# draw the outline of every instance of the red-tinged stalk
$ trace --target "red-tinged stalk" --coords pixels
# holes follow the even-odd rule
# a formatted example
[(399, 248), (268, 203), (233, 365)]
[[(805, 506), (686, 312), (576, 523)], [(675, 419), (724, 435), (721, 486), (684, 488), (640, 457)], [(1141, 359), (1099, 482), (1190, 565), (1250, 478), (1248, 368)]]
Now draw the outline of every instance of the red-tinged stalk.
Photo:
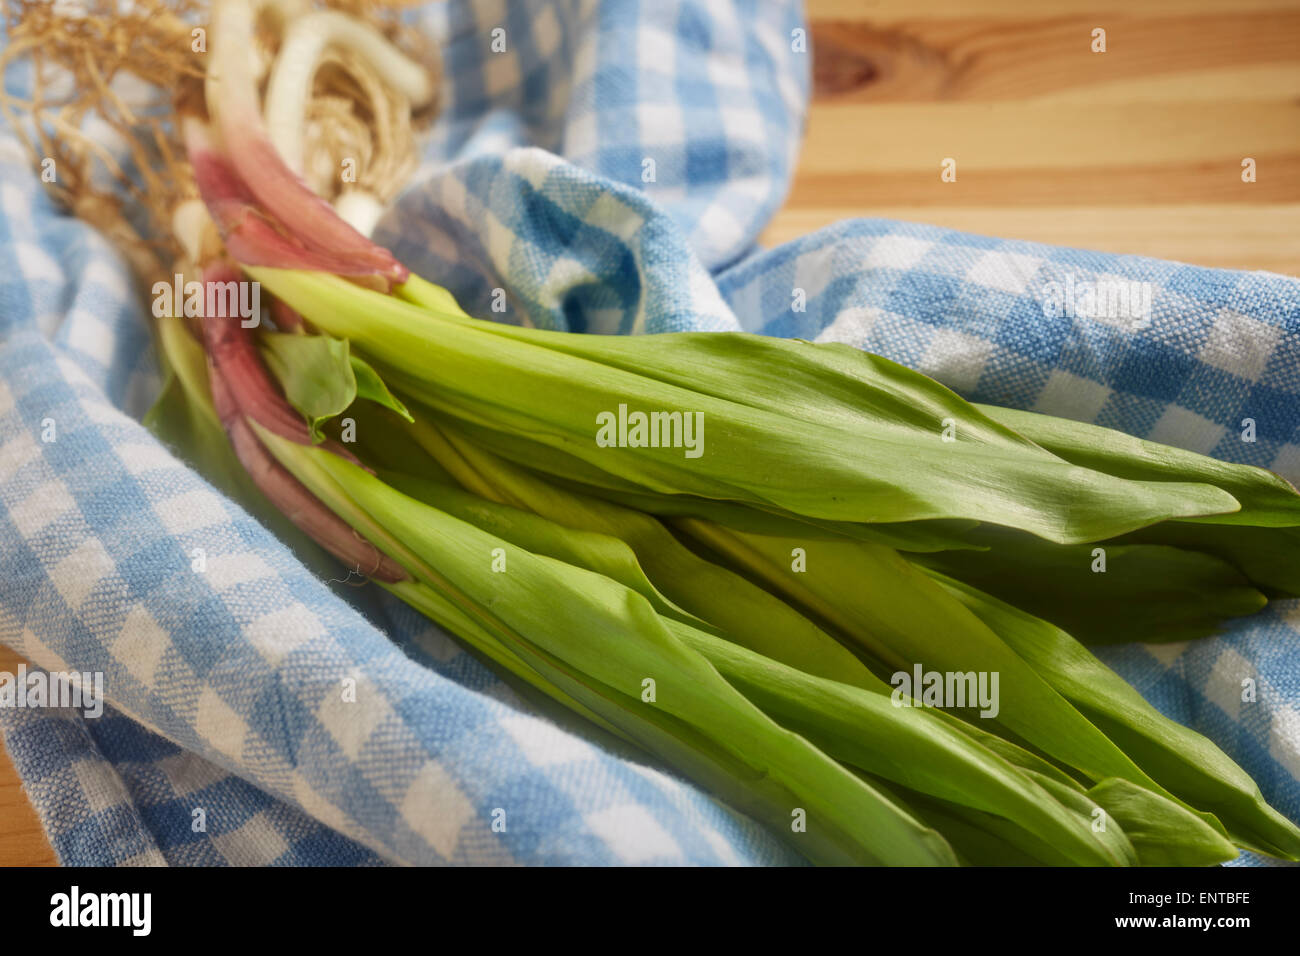
[[(244, 328), (239, 316), (204, 316), (202, 323), (204, 342), (210, 361), (225, 382), (230, 385), (231, 397), (241, 414), (246, 415), (280, 436), (302, 444), (311, 444), (311, 438), (305, 422), (279, 394), (259, 357), (249, 328)], [(239, 280), (239, 273), (228, 265), (218, 264), (204, 270), (204, 284), (211, 286)], [(206, 300), (215, 301), (216, 297), (208, 296)]]
[[(328, 203), (314, 193), (285, 163), (268, 138), (261, 116), (252, 60), (254, 45), (254, 8), (250, 0), (216, 0), (209, 30), (210, 58), (205, 87), (206, 104), (222, 140), (219, 154), (210, 142), (196, 162), (195, 147), (188, 146), (201, 190), (203, 186), (199, 165), (223, 158), (246, 193), (239, 197), (209, 168), (201, 175), (221, 186), (225, 194), (216, 198), (238, 203), (212, 212), (223, 232), (234, 227), (235, 244), (227, 243), (229, 253), (244, 264), (254, 264), (244, 255), (274, 250), (272, 221), (277, 223), (307, 251), (336, 261), (336, 265), (301, 265), (348, 276), (373, 275), (390, 285), (403, 283), (410, 273), (387, 250), (368, 239), (340, 218)], [(281, 258), (282, 267), (301, 259), (301, 249), (297, 256)], [(268, 215), (248, 215), (258, 207)], [(239, 245), (246, 240), (252, 248)]]
[(359, 280), (369, 278), (382, 288), (387, 288), (389, 276), (376, 270), (373, 265), (346, 253), (323, 252), (306, 246), (300, 239), (258, 207), (259, 202), (228, 158), (218, 147), (204, 124), (193, 118), (186, 118), (183, 131), (187, 152), (203, 202), (222, 237), (227, 253), (242, 265), (259, 265), (327, 272)]
[(306, 331), (304, 320), (300, 314), (281, 299), (276, 298), (271, 302), (272, 316), (277, 328), (284, 332), (302, 333)]
[[(257, 438), (247, 422), (254, 421), (276, 435), (307, 446), (312, 442), (306, 424), (285, 400), (258, 356), (251, 328), (244, 327), (239, 316), (204, 316), (202, 325), (209, 366), (209, 378), (214, 408), (240, 462), (256, 486), (293, 524), (356, 572), (390, 583), (405, 580), (406, 574), (399, 566), (358, 534), (277, 462)], [(230, 263), (218, 262), (204, 270), (205, 284), (239, 281), (239, 273)], [(326, 446), (337, 455), (359, 465), (355, 457), (332, 441)], [(218, 301), (217, 296), (205, 296), (205, 301)]]
[[(204, 343), (210, 361), (230, 388), (232, 398), (241, 413), (277, 435), (300, 444), (313, 445), (309, 430), (302, 416), (286, 401), (258, 354), (252, 328), (246, 328), (239, 317), (205, 316), (202, 323)], [(240, 281), (240, 273), (228, 262), (218, 262), (204, 269), (204, 283), (221, 286)], [(354, 464), (360, 464), (356, 457), (337, 443), (330, 440), (325, 447)], [(205, 296), (205, 301), (220, 301), (220, 295)]]
[(314, 541), (357, 573), (387, 583), (396, 583), (407, 579), (407, 573), (328, 508), (271, 456), (252, 431), (219, 368), (211, 363), (209, 378), (214, 406), (238, 459), (256, 486), (281, 513)]

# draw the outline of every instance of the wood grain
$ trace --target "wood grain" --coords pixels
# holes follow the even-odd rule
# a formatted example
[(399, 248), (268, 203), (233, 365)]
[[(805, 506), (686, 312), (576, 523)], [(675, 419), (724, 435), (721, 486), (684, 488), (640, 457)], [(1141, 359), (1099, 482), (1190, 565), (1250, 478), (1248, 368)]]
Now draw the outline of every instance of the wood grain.
[[(1300, 26), (1300, 8), (1255, 12), (1224, 12), (1188, 17), (1117, 15), (1062, 16), (1053, 4), (1041, 4), (1041, 12), (1011, 21), (978, 16), (881, 22), (813, 18), (811, 28), (815, 55), (814, 74), (818, 98), (866, 102), (933, 102), (939, 100), (990, 100), (1017, 101), (1103, 85), (1140, 85), (1154, 77), (1191, 76), (1197, 85), (1207, 68), (1220, 71), (1294, 62)], [(1106, 52), (1093, 52), (1092, 33), (1096, 27), (1106, 31)], [(1252, 95), (1286, 93), (1284, 88), (1252, 89)], [(1269, 74), (1256, 74), (1256, 79), (1270, 80)]]
[[(20, 780), (7, 752), (0, 748), (0, 851), (0, 866), (57, 866), (57, 858), (45, 835), (38, 818), (22, 788)], [(19, 665), (25, 663), (24, 658), (0, 644), (0, 671), (16, 673)]]
[[(815, 92), (800, 160), (788, 199), (762, 239), (772, 245), (847, 217), (882, 217), (921, 221), (986, 234), (1174, 259), (1212, 266), (1300, 273), (1300, 15), (1296, 0), (1156, 0), (1139, 5), (1073, 0), (808, 0)], [(940, 165), (948, 157), (956, 161), (956, 182), (941, 182)], [(1106, 29), (1106, 53), (1091, 51), (1093, 28)], [(1256, 163), (1256, 182), (1242, 182), (1242, 161), (1249, 156)]]

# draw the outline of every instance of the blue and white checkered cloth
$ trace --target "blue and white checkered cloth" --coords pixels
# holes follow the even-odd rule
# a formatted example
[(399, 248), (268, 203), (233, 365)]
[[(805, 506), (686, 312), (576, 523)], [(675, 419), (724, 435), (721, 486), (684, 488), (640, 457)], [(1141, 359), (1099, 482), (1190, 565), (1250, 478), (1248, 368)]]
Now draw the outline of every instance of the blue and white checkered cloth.
[[(343, 601), (245, 513), (176, 460), (137, 423), (159, 386), (143, 303), (124, 264), (103, 237), (52, 207), (12, 140), (0, 141), (0, 640), (47, 670), (102, 671), (111, 708), (97, 720), (68, 709), (0, 709), (6, 743), (61, 860), (73, 864), (782, 863), (793, 859), (771, 835), (682, 782), (629, 761), (537, 716), (476, 660), (403, 605), (360, 588)], [(1300, 281), (985, 238), (892, 221), (852, 221), (771, 251), (753, 245), (789, 184), (808, 95), (809, 57), (791, 37), (802, 25), (798, 3), (769, 0), (450, 1), (421, 13), (443, 45), (448, 85), (424, 169), (377, 235), (415, 271), (450, 288), (472, 314), (493, 315), (494, 290), (505, 289), (508, 321), (591, 332), (733, 329), (851, 343), (920, 368), (972, 398), (1087, 420), (1300, 478)], [(1254, 776), (1273, 805), (1300, 820), (1300, 607), (1289, 601), (1238, 625), (1228, 636), (1187, 645), (1116, 648), (1106, 658), (1163, 711), (1209, 735)], [(1042, 302), (1050, 283), (1150, 282), (1149, 319), (1045, 317)], [(1244, 677), (1257, 680), (1257, 700), (1240, 702)], [(1240, 441), (1244, 418), (1255, 420), (1256, 442)], [(192, 570), (193, 549), (205, 550), (206, 570)]]

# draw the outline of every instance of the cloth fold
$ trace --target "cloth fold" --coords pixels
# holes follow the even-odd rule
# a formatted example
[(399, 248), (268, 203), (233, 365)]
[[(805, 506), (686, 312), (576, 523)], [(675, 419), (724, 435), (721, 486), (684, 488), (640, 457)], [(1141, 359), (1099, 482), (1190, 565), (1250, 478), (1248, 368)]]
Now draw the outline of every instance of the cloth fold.
[[(683, 782), (595, 744), (533, 712), (482, 664), (410, 609), (372, 588), (345, 589), (313, 577), (268, 531), (176, 459), (138, 424), (159, 386), (143, 303), (122, 261), (101, 237), (53, 207), (11, 138), (0, 141), (0, 639), (47, 670), (102, 671), (111, 707), (98, 720), (69, 709), (0, 710), (0, 728), (39, 815), (64, 863), (411, 864), (764, 864), (797, 862), (778, 838)], [(971, 398), (1074, 417), (1300, 477), (1300, 281), (993, 239), (879, 220), (850, 221), (774, 250), (753, 247), (789, 185), (808, 96), (809, 55), (790, 40), (803, 24), (797, 2), (449, 1), (419, 11), (444, 50), (447, 88), (420, 174), (382, 221), (377, 237), (416, 272), (449, 288), (472, 315), (596, 334), (733, 329), (850, 343), (920, 368)], [(1226, 636), (1185, 646), (1115, 648), (1106, 659), (1166, 713), (1206, 733), (1253, 774), (1274, 806), (1300, 819), (1300, 609), (1291, 601), (1239, 624)], [(1074, 290), (1138, 283), (1132, 315), (1085, 308)], [(1244, 678), (1258, 682), (1255, 701), (1238, 700)], [(1254, 442), (1240, 441), (1244, 418), (1254, 419)]]

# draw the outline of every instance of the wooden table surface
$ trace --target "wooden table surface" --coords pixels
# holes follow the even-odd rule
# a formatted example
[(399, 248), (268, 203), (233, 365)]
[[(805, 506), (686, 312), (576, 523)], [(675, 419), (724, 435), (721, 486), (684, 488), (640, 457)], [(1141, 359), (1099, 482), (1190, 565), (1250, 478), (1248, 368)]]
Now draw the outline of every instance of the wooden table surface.
[[(1167, 258), (1210, 266), (1300, 273), (1300, 1), (1286, 0), (808, 0), (814, 55), (815, 93), (801, 159), (788, 203), (765, 233), (764, 241), (777, 244), (852, 215), (908, 219), (991, 235)], [(957, 182), (940, 182), (940, 163), (947, 157), (957, 160)], [(1242, 183), (1242, 159), (1255, 159), (1257, 182)], [(1092, 53), (1092, 31), (1105, 29), (1106, 53)]]
[[(908, 219), (992, 235), (1175, 259), (1200, 265), (1300, 273), (1300, 0), (808, 0), (816, 88), (796, 178), (786, 205), (762, 236), (767, 245), (785, 241), (847, 217), (863, 216)], [(5, 754), (0, 762), (0, 864), (49, 864), (55, 859)], [(940, 163), (949, 156), (957, 161), (957, 182), (940, 182)], [(1242, 183), (1241, 162), (1255, 159), (1258, 181)], [(0, 648), (0, 670), (14, 672), (20, 659)], [(1093, 30), (1106, 30), (1106, 53), (1092, 53)]]

